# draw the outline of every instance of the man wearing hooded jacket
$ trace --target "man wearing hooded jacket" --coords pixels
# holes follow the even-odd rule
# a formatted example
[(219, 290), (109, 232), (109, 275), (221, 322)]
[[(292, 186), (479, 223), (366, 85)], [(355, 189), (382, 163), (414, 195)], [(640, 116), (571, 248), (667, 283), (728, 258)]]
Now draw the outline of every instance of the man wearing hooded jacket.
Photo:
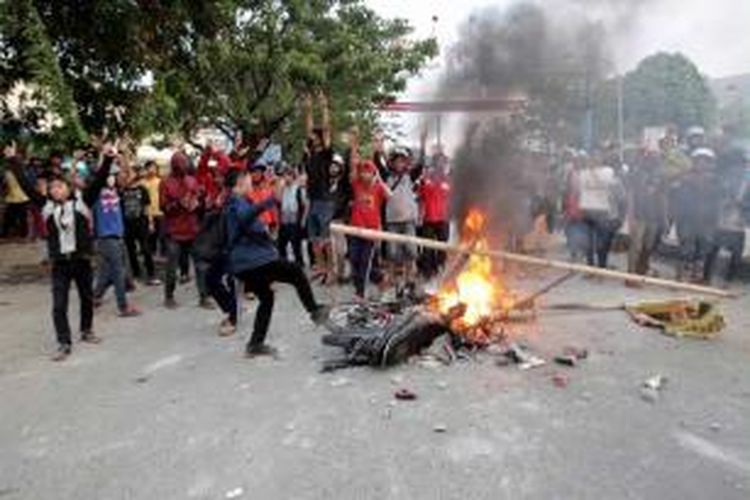
[[(164, 216), (167, 256), (167, 262), (165, 276), (165, 307), (172, 309), (178, 307), (174, 297), (180, 253), (185, 252), (192, 254), (193, 250), (193, 243), (199, 231), (199, 210), (204, 197), (196, 178), (188, 174), (189, 158), (183, 152), (175, 152), (170, 161), (171, 171), (167, 178), (160, 184), (160, 203)], [(210, 305), (206, 290), (204, 273), (196, 265), (196, 282), (200, 296), (200, 305), (205, 307)]]

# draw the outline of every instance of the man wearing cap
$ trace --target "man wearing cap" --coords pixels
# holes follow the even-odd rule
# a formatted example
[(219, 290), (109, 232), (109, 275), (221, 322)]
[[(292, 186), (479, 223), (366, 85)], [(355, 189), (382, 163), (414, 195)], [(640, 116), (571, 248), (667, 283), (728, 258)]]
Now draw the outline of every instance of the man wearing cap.
[[(182, 151), (175, 152), (170, 161), (171, 172), (160, 184), (160, 201), (164, 219), (167, 254), (167, 262), (165, 276), (165, 307), (172, 309), (178, 307), (174, 297), (174, 292), (176, 287), (177, 271), (181, 252), (186, 252), (192, 254), (194, 241), (197, 236), (199, 229), (198, 212), (202, 202), (202, 193), (195, 178), (188, 173), (190, 163), (188, 158)], [(200, 297), (200, 305), (204, 307), (210, 306), (205, 284), (205, 276), (200, 267), (196, 265), (196, 282)]]
[(680, 259), (677, 269), (677, 280), (705, 281), (710, 277), (702, 264), (713, 246), (719, 219), (720, 194), (715, 174), (715, 153), (707, 148), (697, 148), (691, 155), (693, 166), (690, 172), (683, 177), (676, 188), (670, 202), (670, 211), (675, 224), (680, 248)]
[[(355, 227), (379, 230), (381, 229), (381, 214), (383, 205), (392, 194), (385, 182), (381, 179), (376, 165), (372, 161), (366, 160), (365, 161), (353, 163), (350, 173), (350, 180), (353, 195), (352, 200), (350, 224)], [(368, 279), (373, 277), (372, 268), (374, 255), (375, 243), (370, 240), (353, 236), (349, 240), (349, 257), (351, 265), (352, 277), (355, 289), (355, 295), (358, 300), (364, 300)]]

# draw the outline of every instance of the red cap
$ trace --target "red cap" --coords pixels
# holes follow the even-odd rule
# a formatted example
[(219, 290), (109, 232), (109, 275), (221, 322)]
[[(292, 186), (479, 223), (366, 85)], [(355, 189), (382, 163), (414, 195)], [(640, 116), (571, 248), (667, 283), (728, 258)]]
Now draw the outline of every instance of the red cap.
[(370, 160), (366, 160), (359, 163), (359, 171), (363, 173), (374, 173), (378, 170), (377, 169), (376, 165)]

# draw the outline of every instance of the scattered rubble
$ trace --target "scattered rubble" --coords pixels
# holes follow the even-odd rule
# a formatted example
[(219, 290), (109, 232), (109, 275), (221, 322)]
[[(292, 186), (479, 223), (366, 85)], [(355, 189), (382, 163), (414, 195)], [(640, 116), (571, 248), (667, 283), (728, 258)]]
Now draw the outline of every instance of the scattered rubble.
[(559, 373), (555, 373), (552, 377), (552, 381), (555, 386), (559, 388), (566, 388), (569, 382), (569, 378), (568, 377), (564, 375)]
[(413, 400), (417, 400), (417, 394), (414, 392), (406, 388), (401, 388), (394, 393), (394, 397), (398, 400), (406, 401)]
[(519, 365), (519, 369), (526, 370), (542, 366), (546, 364), (545, 360), (531, 353), (527, 347), (514, 343), (512, 343), (504, 353), (504, 356), (514, 363)]
[(345, 377), (338, 377), (330, 382), (330, 386), (333, 387), (341, 387), (346, 386), (351, 384), (351, 380)]
[(565, 366), (571, 367), (575, 367), (577, 363), (577, 359), (575, 356), (571, 356), (561, 355), (554, 358), (555, 363)]
[(557, 364), (570, 367), (575, 367), (580, 360), (585, 360), (588, 356), (588, 350), (582, 349), (576, 347), (566, 346), (563, 350), (562, 354), (555, 357), (554, 360)]
[(654, 403), (658, 401), (660, 396), (660, 393), (667, 381), (666, 377), (660, 374), (648, 378), (645, 382), (643, 382), (640, 393), (642, 399), (647, 402)]

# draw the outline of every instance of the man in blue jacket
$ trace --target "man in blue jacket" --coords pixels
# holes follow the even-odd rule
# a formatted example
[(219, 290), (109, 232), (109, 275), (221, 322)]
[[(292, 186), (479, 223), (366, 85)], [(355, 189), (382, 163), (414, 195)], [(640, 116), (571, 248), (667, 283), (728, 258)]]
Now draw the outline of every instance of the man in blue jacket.
[(274, 291), (270, 288), (273, 282), (287, 283), (294, 287), (300, 300), (316, 324), (320, 324), (326, 320), (330, 309), (317, 303), (309, 282), (301, 267), (296, 264), (280, 258), (276, 245), (270, 236), (267, 226), (260, 220), (259, 215), (277, 204), (279, 199), (272, 197), (256, 204), (247, 199), (247, 193), (251, 186), (249, 175), (242, 174), (234, 188), (226, 209), (226, 222), (230, 264), (234, 275), (245, 283), (248, 289), (255, 294), (259, 302), (252, 335), (246, 347), (246, 357), (254, 357), (260, 355), (276, 355), (276, 349), (264, 343), (272, 316), (274, 301)]

